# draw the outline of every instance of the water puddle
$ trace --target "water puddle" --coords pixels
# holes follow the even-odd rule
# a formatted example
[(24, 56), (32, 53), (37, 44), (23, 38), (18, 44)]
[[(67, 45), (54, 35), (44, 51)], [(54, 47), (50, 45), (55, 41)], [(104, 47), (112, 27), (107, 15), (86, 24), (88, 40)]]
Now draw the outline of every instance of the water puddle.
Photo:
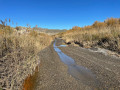
[(28, 75), (28, 76), (25, 80), (23, 84), (23, 90), (34, 90), (35, 86), (35, 81), (37, 80), (38, 74), (38, 67), (40, 66), (37, 66), (34, 73), (32, 75)]
[(60, 47), (66, 47), (68, 45), (60, 45)]
[(73, 59), (62, 52), (58, 47), (59, 47), (61, 46), (56, 46), (56, 41), (55, 41), (53, 46), (55, 51), (57, 52), (62, 62), (68, 66), (68, 71), (70, 75), (72, 75), (75, 79), (79, 80), (83, 83), (88, 85), (92, 85), (97, 86), (97, 82), (96, 77), (90, 70), (82, 66), (77, 65), (74, 60), (75, 59)]
[(59, 45), (61, 46), (56, 46), (59, 47), (67, 47), (67, 45)]

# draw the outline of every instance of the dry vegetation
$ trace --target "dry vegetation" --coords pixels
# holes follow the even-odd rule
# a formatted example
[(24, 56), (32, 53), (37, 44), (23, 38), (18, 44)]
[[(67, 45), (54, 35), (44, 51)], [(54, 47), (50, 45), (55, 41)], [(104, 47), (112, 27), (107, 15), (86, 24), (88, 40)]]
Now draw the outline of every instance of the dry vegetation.
[(90, 26), (86, 26), (81, 28), (81, 27), (74, 26), (76, 27), (74, 27), (70, 30), (64, 33), (60, 33), (59, 36), (60, 37), (61, 37), (67, 42), (65, 43), (70, 43), (68, 44), (72, 43), (79, 44), (80, 46), (88, 48), (98, 46), (120, 53), (120, 18), (109, 18), (103, 22), (97, 22), (99, 21), (94, 22), (94, 24)]
[[(10, 90), (16, 90), (20, 89), (23, 82), (26, 77), (34, 71), (36, 66), (40, 63), (39, 57), (37, 56), (38, 52), (46, 47), (51, 44), (52, 38), (52, 37), (43, 33), (37, 33), (37, 32), (33, 30), (29, 30), (29, 28), (27, 28), (26, 33), (20, 34), (18, 32), (20, 28), (21, 27), (16, 27), (16, 29), (9, 26), (7, 26), (5, 22), (1, 21), (0, 28), (0, 88)], [(66, 32), (61, 32), (63, 33), (58, 34), (58, 36), (63, 38), (66, 42), (67, 43), (74, 43), (87, 48), (96, 46), (100, 46), (107, 49), (120, 53), (120, 19), (116, 18), (110, 18), (102, 22), (97, 22), (99, 21), (94, 22), (94, 24), (90, 26), (80, 27), (75, 26), (70, 30)]]
[(46, 47), (51, 44), (52, 39), (51, 37), (45, 34), (39, 34), (35, 31), (30, 31), (29, 33), (23, 34), (17, 34), (17, 30), (14, 29), (9, 26), (4, 25), (4, 23), (0, 24), (0, 88), (10, 90), (18, 90), (20, 89), (23, 82), (26, 77), (34, 71), (36, 66), (40, 63), (39, 57), (37, 56), (38, 52)]

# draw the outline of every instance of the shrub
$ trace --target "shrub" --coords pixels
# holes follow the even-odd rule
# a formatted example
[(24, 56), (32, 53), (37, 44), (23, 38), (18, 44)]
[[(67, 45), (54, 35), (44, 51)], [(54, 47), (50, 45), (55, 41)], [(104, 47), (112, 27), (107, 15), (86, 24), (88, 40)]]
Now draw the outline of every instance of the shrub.
[(106, 23), (102, 22), (95, 21), (93, 25), (91, 25), (95, 28), (101, 28), (106, 27)]
[(119, 19), (117, 18), (107, 18), (109, 19), (105, 20), (105, 23), (109, 26), (114, 26), (118, 24), (119, 24)]
[(33, 31), (30, 32), (29, 35), (36, 37), (38, 36), (38, 32), (33, 30)]
[(77, 26), (75, 26), (71, 29), (74, 30), (81, 30), (81, 28)]

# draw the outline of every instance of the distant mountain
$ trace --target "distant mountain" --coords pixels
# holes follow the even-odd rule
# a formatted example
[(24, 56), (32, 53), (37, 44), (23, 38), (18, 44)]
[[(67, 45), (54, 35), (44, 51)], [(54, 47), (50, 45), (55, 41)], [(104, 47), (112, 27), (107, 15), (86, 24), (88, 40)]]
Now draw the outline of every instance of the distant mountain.
[(48, 35), (53, 35), (61, 32), (65, 32), (67, 30), (65, 29), (61, 29), (63, 30), (57, 29), (50, 29), (37, 27), (33, 27), (32, 30), (35, 30), (40, 32), (50, 34)]
[[(32, 27), (34, 28), (29, 28), (29, 30), (34, 30), (38, 32), (39, 33), (46, 33), (50, 35), (54, 35), (58, 33), (68, 31), (65, 29), (62, 30), (58, 29), (50, 29), (37, 27)], [(20, 32), (24, 32), (24, 34), (27, 30), (27, 27), (18, 26), (14, 28)]]

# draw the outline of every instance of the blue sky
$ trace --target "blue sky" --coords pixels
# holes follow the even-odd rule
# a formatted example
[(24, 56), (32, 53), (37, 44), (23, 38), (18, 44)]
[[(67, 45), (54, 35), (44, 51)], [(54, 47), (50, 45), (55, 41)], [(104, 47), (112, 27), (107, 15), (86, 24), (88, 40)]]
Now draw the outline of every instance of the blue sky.
[(103, 21), (107, 18), (112, 17), (116, 18), (120, 18), (120, 0), (0, 0), (0, 19), (4, 20), (6, 18), (12, 18), (10, 19), (14, 21), (15, 24), (17, 22), (19, 26), (26, 26), (26, 24), (30, 24), (32, 27), (36, 25), (37, 25), (40, 27), (54, 29), (69, 29), (73, 27), (74, 26), (78, 26), (82, 27), (82, 26), (94, 24), (92, 23), (97, 20), (99, 21)]

